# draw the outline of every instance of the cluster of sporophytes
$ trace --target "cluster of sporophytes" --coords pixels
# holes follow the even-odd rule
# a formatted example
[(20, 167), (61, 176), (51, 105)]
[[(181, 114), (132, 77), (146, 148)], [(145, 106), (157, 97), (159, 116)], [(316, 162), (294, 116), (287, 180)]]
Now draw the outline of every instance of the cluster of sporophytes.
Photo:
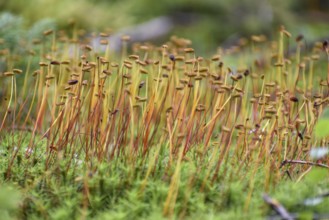
[[(312, 49), (305, 47), (303, 35), (294, 39), (289, 32), (282, 27), (279, 31), (278, 41), (269, 41), (262, 35), (240, 40), (238, 45), (228, 49), (218, 49), (217, 53), (209, 58), (197, 56), (188, 39), (175, 37), (160, 47), (147, 43), (135, 43), (128, 49), (130, 36), (122, 36), (122, 50), (120, 55), (111, 53), (107, 33), (99, 33), (99, 43), (80, 36), (75, 29), (70, 36), (61, 31), (46, 30), (39, 39), (21, 44), (19, 48), (7, 49), (4, 42), (1, 50), (0, 127), (1, 162), (2, 182), (10, 182), (20, 189), (22, 198), (16, 215), (20, 218), (124, 218), (151, 217), (187, 218), (195, 216), (226, 217), (234, 213), (242, 217), (267, 215), (269, 210), (260, 201), (262, 192), (271, 193), (284, 181), (301, 182), (314, 167), (327, 170), (329, 159), (325, 157), (315, 161), (310, 156), (309, 152), (316, 146), (326, 146), (326, 136), (318, 138), (313, 134), (318, 120), (328, 104), (328, 93), (329, 71), (325, 68), (328, 49), (327, 43), (316, 43)], [(316, 195), (324, 184), (321, 179), (300, 195)], [(322, 212), (326, 208), (316, 206), (316, 212)]]

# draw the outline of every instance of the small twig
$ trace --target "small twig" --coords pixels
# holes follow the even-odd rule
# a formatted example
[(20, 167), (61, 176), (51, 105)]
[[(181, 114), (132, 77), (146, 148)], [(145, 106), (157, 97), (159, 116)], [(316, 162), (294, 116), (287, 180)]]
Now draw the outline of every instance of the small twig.
[(283, 161), (282, 162), (280, 167), (281, 169), (284, 165), (289, 164), (302, 164), (307, 165), (316, 166), (324, 168), (328, 168), (329, 170), (329, 166), (324, 164), (307, 161), (297, 160), (285, 160)]
[(289, 171), (290, 170), (286, 170), (285, 172), (288, 176), (290, 180), (293, 180)]
[(280, 215), (281, 218), (285, 220), (293, 220), (294, 218), (277, 200), (273, 199), (266, 194), (263, 195), (263, 200), (279, 215)]
[(329, 192), (325, 192), (327, 193), (323, 193), (314, 197), (308, 198), (304, 200), (302, 204), (304, 204), (304, 205), (310, 201), (315, 200), (320, 200), (319, 203), (321, 203), (323, 198), (329, 197)]

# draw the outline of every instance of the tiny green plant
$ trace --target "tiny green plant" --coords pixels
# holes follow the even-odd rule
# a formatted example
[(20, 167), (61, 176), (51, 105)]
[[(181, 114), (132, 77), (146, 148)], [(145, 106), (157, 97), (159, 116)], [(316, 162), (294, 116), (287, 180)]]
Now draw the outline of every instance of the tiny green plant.
[[(0, 51), (1, 59), (5, 62), (6, 70), (0, 73), (0, 107), (0, 135), (2, 184), (10, 182), (18, 187), (22, 198), (16, 215), (21, 219), (40, 218), (109, 218), (152, 218), (187, 219), (197, 216), (217, 215), (219, 219), (233, 218), (234, 209), (239, 212), (234, 216), (244, 218), (263, 217), (272, 213), (265, 207), (260, 207), (262, 193), (273, 193), (287, 181), (309, 184), (308, 175), (315, 167), (328, 171), (329, 157), (315, 158), (309, 155), (315, 146), (327, 146), (328, 133), (324, 127), (323, 120), (329, 101), (328, 71), (323, 71), (323, 66), (327, 65), (328, 43), (317, 43), (308, 54), (301, 54), (304, 35), (296, 36), (296, 53), (289, 52), (285, 46), (292, 36), (282, 25), (277, 41), (271, 41), (262, 35), (255, 35), (248, 39), (241, 39), (238, 45), (225, 49), (220, 49), (209, 58), (198, 56), (189, 39), (174, 37), (160, 47), (147, 42), (130, 44), (130, 36), (122, 36), (122, 52), (118, 55), (110, 51), (109, 33), (103, 32), (99, 34), (100, 43), (105, 49), (98, 48), (75, 27), (71, 36), (62, 31), (45, 30), (43, 34), (18, 52), (7, 47)], [(322, 178), (314, 185), (313, 198), (320, 188), (328, 190), (326, 178)], [(289, 203), (284, 215), (298, 216), (300, 209)], [(283, 218), (273, 199), (266, 194), (263, 199)], [(320, 216), (325, 209), (308, 207), (311, 213), (316, 210)], [(321, 205), (329, 203), (321, 195)], [(324, 147), (320, 155), (329, 153)], [(22, 59), (26, 65), (18, 66)], [(304, 196), (312, 196), (308, 191)]]

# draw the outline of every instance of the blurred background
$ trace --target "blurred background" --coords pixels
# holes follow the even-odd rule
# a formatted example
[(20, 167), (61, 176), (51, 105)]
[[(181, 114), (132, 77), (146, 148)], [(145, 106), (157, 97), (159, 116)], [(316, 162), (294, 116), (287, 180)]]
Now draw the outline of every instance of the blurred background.
[(294, 35), (303, 34), (306, 40), (312, 41), (329, 37), (329, 0), (323, 0), (204, 0), (164, 0), (158, 1), (148, 0), (31, 0), (0, 0), (0, 38), (15, 43), (21, 35), (32, 39), (39, 32), (49, 28), (64, 29), (69, 29), (73, 20), (79, 29), (83, 29), (86, 34), (103, 31), (111, 29), (113, 34), (120, 33), (127, 33), (133, 35), (133, 40), (150, 41), (161, 44), (166, 41), (172, 34), (192, 40), (193, 45), (201, 54), (215, 51), (219, 45), (228, 46), (237, 42), (239, 38), (256, 34), (264, 34), (272, 39), (277, 37), (276, 32), (281, 24), (285, 25), (287, 29)]

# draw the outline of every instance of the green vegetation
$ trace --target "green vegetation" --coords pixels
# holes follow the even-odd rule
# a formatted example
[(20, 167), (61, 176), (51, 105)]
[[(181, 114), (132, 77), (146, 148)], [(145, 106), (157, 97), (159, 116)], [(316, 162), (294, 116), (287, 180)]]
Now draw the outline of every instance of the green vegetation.
[(304, 34), (307, 42), (318, 40), (323, 37), (327, 37), (328, 23), (328, 2), (324, 0), (313, 1), (307, 0), (234, 0), (227, 1), (203, 0), (164, 0), (157, 2), (149, 0), (140, 0), (136, 1), (124, 0), (78, 0), (74, 1), (68, 0), (12, 0), (0, 2), (0, 12), (9, 12), (22, 18), (24, 26), (30, 27), (41, 20), (48, 19), (55, 20), (60, 29), (71, 30), (70, 22), (74, 21), (82, 28), (89, 33), (102, 31), (109, 27), (115, 32), (127, 27), (131, 27), (161, 16), (167, 16), (173, 19), (174, 27), (168, 35), (158, 39), (152, 39), (160, 45), (173, 34), (193, 40), (193, 46), (201, 55), (214, 53), (217, 46), (223, 43), (229, 46), (237, 42), (239, 38), (261, 33), (275, 37), (278, 25), (284, 24), (294, 34)]
[[(57, 30), (52, 20), (44, 20), (25, 32), (20, 18), (5, 13), (0, 19), (1, 32), (0, 69), (0, 147), (0, 215), (7, 219), (237, 219), (261, 219), (267, 216), (282, 217), (282, 213), (276, 208), (282, 205), (291, 218), (311, 219), (328, 214), (329, 162), (327, 145), (329, 132), (323, 123), (329, 120), (327, 110), (329, 101), (328, 42), (318, 42), (306, 49), (303, 36), (294, 37), (282, 26), (278, 33), (278, 40), (270, 41), (263, 35), (254, 35), (249, 38), (240, 38), (239, 44), (228, 49), (218, 49), (216, 53), (208, 57), (202, 57), (193, 49), (191, 40), (174, 36), (162, 46), (141, 42), (128, 47), (130, 36), (122, 36), (122, 49), (119, 55), (109, 50), (108, 31), (97, 34), (104, 49), (91, 45), (91, 39), (72, 22), (66, 31)], [(262, 199), (264, 193), (269, 194), (271, 199)], [(18, 31), (24, 31), (26, 37), (19, 36)]]

